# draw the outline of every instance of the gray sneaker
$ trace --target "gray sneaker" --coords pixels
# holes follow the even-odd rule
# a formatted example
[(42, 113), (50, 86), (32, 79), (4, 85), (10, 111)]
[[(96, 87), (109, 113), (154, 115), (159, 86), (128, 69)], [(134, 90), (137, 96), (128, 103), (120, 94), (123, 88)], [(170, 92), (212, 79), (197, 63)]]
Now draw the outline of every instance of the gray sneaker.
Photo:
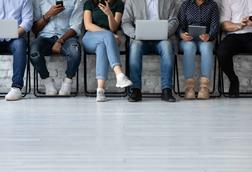
[(105, 90), (101, 88), (97, 88), (97, 92), (96, 101), (99, 102), (103, 102), (107, 101), (107, 98), (105, 96)]
[(125, 76), (119, 77), (117, 79), (116, 87), (123, 88), (130, 86), (133, 84), (128, 78), (128, 77), (124, 75)]

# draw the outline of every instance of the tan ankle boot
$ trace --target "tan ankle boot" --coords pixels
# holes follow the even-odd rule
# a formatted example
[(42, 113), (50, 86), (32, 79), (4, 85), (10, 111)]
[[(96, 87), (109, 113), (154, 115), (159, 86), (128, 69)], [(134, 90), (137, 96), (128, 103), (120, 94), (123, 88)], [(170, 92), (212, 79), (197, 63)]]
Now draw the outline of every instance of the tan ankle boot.
[(194, 89), (195, 85), (195, 80), (192, 78), (190, 78), (186, 80), (185, 93), (185, 99), (195, 99), (195, 93)]
[(209, 99), (209, 79), (205, 77), (201, 77), (200, 80), (200, 89), (198, 93), (198, 99)]

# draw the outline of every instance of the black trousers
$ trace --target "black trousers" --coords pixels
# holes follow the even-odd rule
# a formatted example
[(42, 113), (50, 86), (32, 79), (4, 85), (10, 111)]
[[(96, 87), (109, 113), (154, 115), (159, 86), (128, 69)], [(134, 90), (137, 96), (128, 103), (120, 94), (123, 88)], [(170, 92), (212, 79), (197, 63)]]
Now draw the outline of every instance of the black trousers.
[(219, 59), (219, 63), (223, 71), (227, 76), (231, 82), (237, 80), (237, 77), (234, 70), (233, 60), (233, 56), (242, 53), (251, 53), (252, 55), (252, 33), (247, 33), (243, 34), (230, 34), (225, 37), (221, 42), (217, 51), (218, 59)]

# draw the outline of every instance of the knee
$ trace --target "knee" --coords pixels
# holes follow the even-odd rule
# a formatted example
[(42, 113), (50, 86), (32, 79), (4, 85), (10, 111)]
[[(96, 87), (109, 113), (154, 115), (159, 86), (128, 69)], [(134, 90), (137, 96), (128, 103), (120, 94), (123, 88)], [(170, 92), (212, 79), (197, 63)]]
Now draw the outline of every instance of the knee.
[(72, 44), (71, 44), (67, 52), (68, 55), (72, 61), (79, 63), (79, 62), (81, 58), (81, 52), (79, 44), (77, 42)]
[(36, 62), (34, 63), (39, 62), (40, 58), (40, 52), (38, 51), (31, 51), (30, 56), (31, 62)]
[(23, 38), (19, 38), (14, 40), (13, 41), (13, 46), (14, 50), (21, 50), (22, 52), (22, 50), (26, 51), (26, 46), (27, 48), (26, 44), (26, 40)]
[(173, 46), (171, 42), (172, 41), (161, 41), (160, 43), (160, 47), (161, 53), (165, 53), (165, 55), (173, 55), (174, 54), (173, 51)]
[(103, 30), (103, 35), (104, 39), (109, 40), (114, 40), (115, 39), (114, 35), (111, 31), (105, 30), (104, 32)]
[(134, 54), (135, 54), (142, 51), (143, 43), (142, 41), (138, 40), (131, 40), (130, 47), (130, 52)]
[(200, 47), (200, 51), (202, 53), (200, 54), (205, 53), (213, 54), (213, 47), (214, 47), (212, 43), (210, 42), (203, 42)]
[(183, 42), (183, 48), (182, 48), (184, 52), (190, 52), (196, 54), (197, 48), (196, 44), (192, 41), (187, 41), (189, 42)]

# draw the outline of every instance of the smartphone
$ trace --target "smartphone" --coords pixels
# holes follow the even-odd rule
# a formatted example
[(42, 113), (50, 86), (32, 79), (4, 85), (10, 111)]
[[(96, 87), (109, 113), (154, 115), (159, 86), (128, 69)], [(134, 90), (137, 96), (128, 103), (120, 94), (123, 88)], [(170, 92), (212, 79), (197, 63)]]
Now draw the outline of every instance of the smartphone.
[(57, 0), (56, 3), (56, 5), (61, 5), (61, 7), (65, 6), (63, 5), (63, 1), (61, 0)]
[(106, 6), (105, 0), (99, 0), (99, 4), (100, 3)]
[(249, 16), (249, 20), (252, 21), (252, 16)]

